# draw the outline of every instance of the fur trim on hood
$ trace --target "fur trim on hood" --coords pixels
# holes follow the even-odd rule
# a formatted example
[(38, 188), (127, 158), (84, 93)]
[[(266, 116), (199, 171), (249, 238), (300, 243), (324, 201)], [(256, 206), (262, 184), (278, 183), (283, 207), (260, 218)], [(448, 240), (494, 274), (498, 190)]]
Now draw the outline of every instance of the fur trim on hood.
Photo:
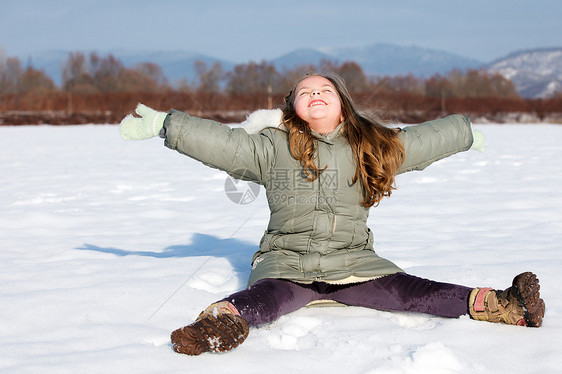
[(250, 114), (245, 121), (241, 123), (241, 127), (249, 134), (256, 134), (260, 133), (264, 129), (270, 127), (276, 128), (287, 131), (282, 123), (282, 109), (274, 109), (270, 110), (266, 109), (261, 109), (263, 110), (258, 110)]

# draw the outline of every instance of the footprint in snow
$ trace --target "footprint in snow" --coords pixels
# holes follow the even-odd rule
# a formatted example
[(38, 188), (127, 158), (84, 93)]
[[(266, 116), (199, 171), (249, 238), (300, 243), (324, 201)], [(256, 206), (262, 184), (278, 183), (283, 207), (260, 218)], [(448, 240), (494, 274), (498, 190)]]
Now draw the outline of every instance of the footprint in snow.
[(317, 343), (317, 336), (310, 332), (315, 328), (321, 324), (321, 320), (310, 317), (303, 317), (291, 316), (290, 318), (282, 316), (268, 332), (267, 339), (270, 346), (275, 349), (288, 350), (300, 350), (314, 347)]

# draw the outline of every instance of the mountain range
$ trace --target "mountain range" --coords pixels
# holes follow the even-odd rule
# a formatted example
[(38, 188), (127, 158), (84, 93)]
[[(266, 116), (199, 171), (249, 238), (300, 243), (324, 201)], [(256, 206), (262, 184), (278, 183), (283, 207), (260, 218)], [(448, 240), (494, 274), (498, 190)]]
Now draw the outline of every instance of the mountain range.
[[(408, 47), (382, 43), (367, 46), (317, 49), (299, 49), (267, 61), (272, 64), (280, 71), (304, 64), (319, 65), (323, 60), (338, 63), (353, 61), (359, 64), (368, 76), (384, 75), (395, 76), (411, 74), (417, 77), (426, 78), (436, 74), (445, 75), (453, 69), (485, 69), (491, 72), (497, 72), (512, 80), (520, 96), (533, 98), (548, 97), (562, 90), (562, 48), (539, 49), (515, 52), (489, 63), (443, 51), (412, 46)], [(172, 84), (181, 81), (196, 82), (196, 75), (194, 64), (196, 60), (204, 61), (209, 66), (216, 62), (220, 62), (226, 71), (232, 70), (238, 63), (189, 51), (143, 51), (112, 50), (97, 52), (102, 56), (110, 53), (122, 61), (125, 66), (132, 67), (141, 62), (152, 62), (160, 66)], [(62, 68), (68, 56), (69, 51), (51, 50), (18, 57), (25, 63), (38, 69), (42, 69), (60, 86)]]
[(488, 71), (499, 73), (513, 82), (519, 94), (524, 97), (539, 98), (546, 98), (562, 92), (562, 48), (550, 48), (546, 49), (538, 49), (516, 52), (493, 62), (485, 66)]

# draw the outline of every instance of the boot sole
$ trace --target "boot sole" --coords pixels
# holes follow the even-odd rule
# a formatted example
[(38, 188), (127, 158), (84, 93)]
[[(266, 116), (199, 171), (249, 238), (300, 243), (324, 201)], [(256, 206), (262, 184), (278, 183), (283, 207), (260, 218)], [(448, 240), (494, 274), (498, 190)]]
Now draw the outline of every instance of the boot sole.
[(197, 321), (192, 324), (176, 330), (172, 332), (171, 336), (174, 352), (190, 355), (199, 355), (205, 352), (224, 352), (232, 350), (241, 344), (248, 337), (249, 329), (247, 322), (240, 316), (228, 314), (222, 314), (217, 316), (207, 316)]
[(514, 278), (512, 288), (524, 311), (524, 318), (528, 327), (541, 327), (545, 311), (545, 305), (544, 300), (540, 298), (540, 291), (539, 279), (531, 272), (525, 272)]

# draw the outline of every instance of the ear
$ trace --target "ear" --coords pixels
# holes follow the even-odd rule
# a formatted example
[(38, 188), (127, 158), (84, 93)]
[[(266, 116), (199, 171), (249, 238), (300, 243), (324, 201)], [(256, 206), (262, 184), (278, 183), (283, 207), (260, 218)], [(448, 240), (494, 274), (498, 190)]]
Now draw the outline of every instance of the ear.
[(278, 128), (284, 128), (281, 126), (282, 118), (282, 109), (277, 109), (269, 110), (263, 109), (254, 112), (249, 115), (245, 121), (241, 123), (241, 127), (249, 134), (256, 134), (260, 132), (264, 129), (269, 127)]

